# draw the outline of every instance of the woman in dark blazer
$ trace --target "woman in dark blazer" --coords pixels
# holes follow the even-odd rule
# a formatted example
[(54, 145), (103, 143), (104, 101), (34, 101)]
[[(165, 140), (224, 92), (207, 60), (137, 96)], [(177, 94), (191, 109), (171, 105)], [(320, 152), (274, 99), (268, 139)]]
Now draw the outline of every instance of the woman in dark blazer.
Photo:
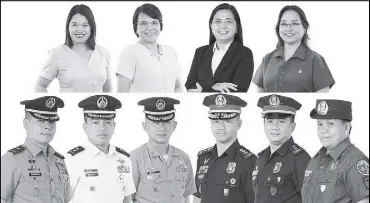
[(209, 20), (210, 37), (209, 44), (198, 48), (195, 53), (191, 68), (186, 81), (185, 86), (188, 92), (220, 92), (224, 93), (231, 92), (247, 92), (249, 88), (253, 74), (254, 67), (252, 51), (247, 47), (243, 46), (242, 29), (239, 15), (235, 7), (226, 3), (217, 6), (213, 11)]

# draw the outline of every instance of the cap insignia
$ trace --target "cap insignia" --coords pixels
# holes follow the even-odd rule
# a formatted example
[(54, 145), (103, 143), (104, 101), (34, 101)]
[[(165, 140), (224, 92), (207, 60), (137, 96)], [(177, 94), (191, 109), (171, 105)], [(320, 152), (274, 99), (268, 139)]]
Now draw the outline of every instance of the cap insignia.
[(269, 102), (270, 106), (276, 107), (279, 106), (280, 102), (279, 98), (277, 96), (273, 95), (269, 98)]
[(318, 104), (317, 109), (317, 113), (321, 115), (326, 115), (328, 111), (328, 105), (326, 101), (322, 101)]
[(97, 106), (100, 108), (106, 108), (108, 104), (108, 100), (103, 96), (101, 96), (97, 101)]
[(226, 104), (226, 98), (222, 95), (218, 95), (215, 100), (215, 103), (217, 107), (224, 107)]
[(165, 108), (166, 104), (164, 100), (162, 99), (160, 99), (156, 101), (156, 108), (159, 110), (163, 110)]
[(55, 106), (55, 102), (56, 102), (54, 97), (49, 98), (45, 103), (45, 106), (48, 108), (53, 108)]

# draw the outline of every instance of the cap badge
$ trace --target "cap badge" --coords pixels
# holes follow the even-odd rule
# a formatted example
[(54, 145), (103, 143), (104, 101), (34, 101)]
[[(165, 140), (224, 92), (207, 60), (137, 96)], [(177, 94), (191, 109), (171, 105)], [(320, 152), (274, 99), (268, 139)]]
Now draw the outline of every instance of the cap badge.
[(164, 100), (160, 99), (156, 101), (156, 108), (159, 110), (163, 110), (165, 108), (166, 104)]
[(321, 115), (326, 115), (328, 111), (328, 105), (326, 101), (322, 101), (318, 104), (317, 109), (317, 113)]
[(55, 106), (55, 102), (56, 102), (54, 97), (49, 98), (45, 103), (45, 106), (48, 108), (53, 108)]
[(226, 98), (222, 95), (218, 95), (215, 100), (215, 103), (217, 107), (224, 107), (226, 104)]
[(101, 96), (97, 101), (97, 106), (100, 108), (106, 108), (108, 104), (108, 100), (103, 96)]
[(269, 102), (270, 106), (276, 107), (279, 106), (280, 102), (279, 98), (277, 96), (273, 95), (269, 98)]

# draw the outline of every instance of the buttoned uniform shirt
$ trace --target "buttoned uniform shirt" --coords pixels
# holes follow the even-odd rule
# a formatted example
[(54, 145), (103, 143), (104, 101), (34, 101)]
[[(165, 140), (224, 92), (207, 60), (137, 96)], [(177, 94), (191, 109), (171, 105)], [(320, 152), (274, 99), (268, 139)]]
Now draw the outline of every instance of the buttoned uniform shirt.
[(304, 176), (304, 182), (302, 188), (302, 195), (303, 203), (355, 203), (369, 196), (369, 159), (356, 147), (351, 143), (349, 137), (335, 147), (327, 154), (326, 148), (321, 148), (317, 154), (312, 159), (309, 163)]
[(146, 143), (130, 153), (133, 166), (133, 176), (137, 192), (136, 193), (133, 200), (134, 203), (185, 203), (185, 198), (188, 196), (193, 194), (196, 190), (194, 179), (194, 175), (190, 159), (186, 153), (175, 147), (169, 145), (167, 162), (157, 149), (149, 143)]
[(45, 156), (43, 150), (29, 140), (27, 138), (25, 142), (19, 149), (23, 146), (23, 151), (19, 151), (15, 153), (8, 152), (2, 156), (1, 161), (1, 203), (65, 203), (69, 202), (73, 195), (70, 183), (67, 169), (62, 156), (58, 153), (48, 144), (47, 153)]
[(106, 81), (111, 79), (110, 59), (108, 51), (104, 47), (97, 45), (95, 46), (95, 50), (92, 51), (90, 58), (87, 64), (85, 60), (66, 45), (61, 45), (49, 51), (49, 57), (47, 61), (44, 65), (40, 74), (40, 76), (51, 81), (55, 78), (59, 80), (60, 92), (103, 92), (103, 87)]
[(214, 44), (213, 51), (212, 62), (211, 66), (213, 75), (215, 74), (216, 70), (218, 67), (221, 61), (228, 50), (230, 45), (231, 45), (231, 42), (224, 47), (223, 49), (219, 49), (216, 41)]
[(239, 144), (238, 139), (218, 158), (217, 145), (202, 151), (198, 153), (196, 180), (197, 192), (193, 195), (201, 199), (201, 203), (253, 203), (255, 199), (255, 195), (253, 190), (252, 177), (252, 172), (256, 162), (256, 156), (248, 150)]
[(114, 145), (109, 145), (109, 151), (107, 155), (89, 142), (87, 141), (82, 146), (84, 150), (72, 156), (69, 152), (66, 156), (66, 163), (67, 167), (70, 172), (71, 182), (72, 188), (74, 192), (72, 203), (83, 203), (87, 202), (92, 203), (122, 203), (125, 196), (129, 196), (135, 192), (132, 176), (132, 168), (130, 159), (126, 155), (119, 153)]
[(285, 62), (284, 55), (284, 45), (278, 48), (264, 57), (252, 80), (258, 87), (262, 88), (267, 92), (315, 92), (328, 86), (331, 88), (335, 83), (334, 79), (323, 57), (301, 43), (291, 58)]
[(180, 71), (180, 67), (176, 53), (172, 48), (166, 45), (158, 45), (159, 57), (152, 56), (149, 50), (145, 46), (140, 43), (136, 43), (125, 48), (121, 53), (119, 57), (118, 67), (116, 71), (116, 74), (123, 76), (131, 80), (132, 83), (130, 89), (131, 92), (174, 92), (175, 88), (176, 80), (179, 79)]
[(271, 154), (270, 146), (258, 154), (255, 168), (253, 172), (252, 177), (256, 195), (255, 203), (302, 203), (301, 189), (305, 170), (311, 158), (309, 154), (302, 148), (296, 144), (291, 136), (281, 147)]

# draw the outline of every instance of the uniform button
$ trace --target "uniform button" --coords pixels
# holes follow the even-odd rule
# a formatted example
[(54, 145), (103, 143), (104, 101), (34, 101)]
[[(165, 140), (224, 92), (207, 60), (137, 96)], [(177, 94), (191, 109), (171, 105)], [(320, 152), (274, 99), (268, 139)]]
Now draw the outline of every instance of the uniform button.
[(174, 196), (176, 195), (172, 195), (172, 198), (176, 197)]
[(52, 195), (53, 198), (55, 198), (55, 195)]
[(278, 84), (281, 86), (282, 84), (283, 83)]

